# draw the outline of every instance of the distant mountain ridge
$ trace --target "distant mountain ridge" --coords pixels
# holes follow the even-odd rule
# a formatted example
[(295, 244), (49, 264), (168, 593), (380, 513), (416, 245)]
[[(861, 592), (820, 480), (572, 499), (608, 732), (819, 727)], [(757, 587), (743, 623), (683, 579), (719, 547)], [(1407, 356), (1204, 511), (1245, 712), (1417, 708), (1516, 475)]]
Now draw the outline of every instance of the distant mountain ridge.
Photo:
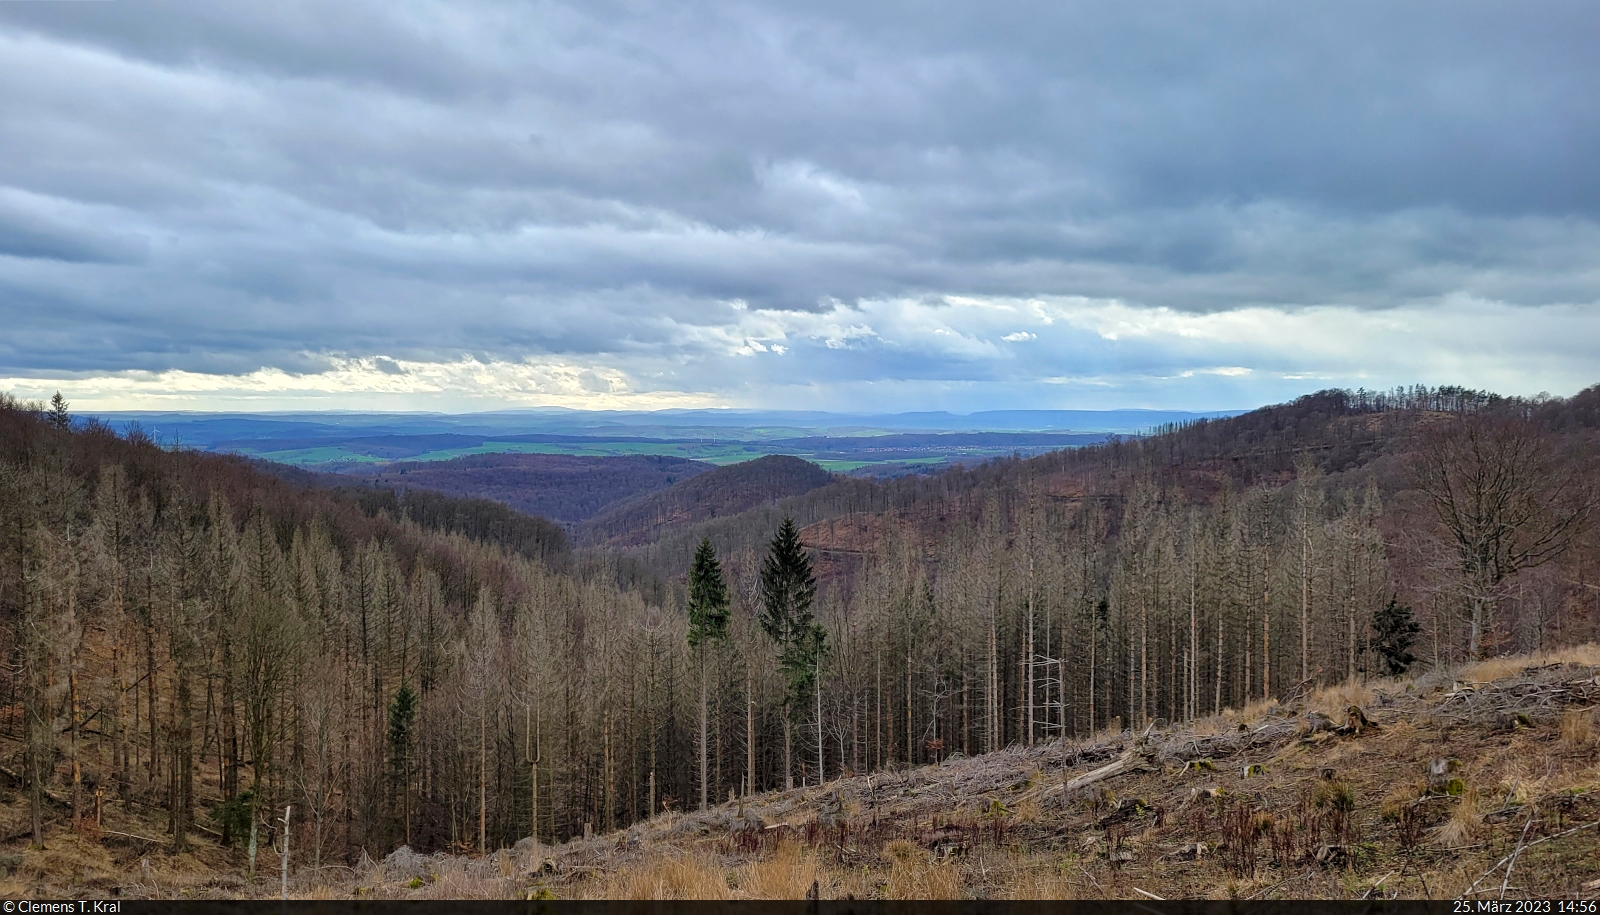
[(653, 412), (593, 411), (510, 411), (457, 415), (426, 413), (222, 413), (130, 411), (92, 413), (119, 431), (135, 423), (157, 441), (166, 444), (176, 440), (188, 447), (211, 451), (222, 443), (246, 440), (289, 442), (397, 435), (583, 435), (693, 438), (689, 430), (702, 429), (710, 436), (726, 439), (728, 430), (742, 430), (739, 440), (761, 441), (811, 435), (836, 435), (875, 429), (908, 432), (1058, 432), (1139, 434), (1167, 424), (1235, 415), (1244, 411), (1125, 410), (990, 410), (964, 415), (938, 411), (884, 414), (807, 411), (674, 410)]
[(660, 530), (694, 524), (721, 517), (737, 515), (761, 505), (767, 505), (829, 485), (836, 476), (809, 462), (785, 455), (772, 455), (706, 472), (592, 518), (580, 527), (579, 541), (629, 547), (650, 542)]

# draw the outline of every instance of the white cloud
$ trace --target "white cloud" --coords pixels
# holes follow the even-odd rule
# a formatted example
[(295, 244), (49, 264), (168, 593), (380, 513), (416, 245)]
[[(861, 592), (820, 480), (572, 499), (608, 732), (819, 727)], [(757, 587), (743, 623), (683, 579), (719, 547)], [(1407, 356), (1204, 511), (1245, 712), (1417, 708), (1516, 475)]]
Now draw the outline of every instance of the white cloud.
[(715, 395), (669, 390), (642, 390), (630, 375), (609, 366), (547, 360), (518, 362), (463, 360), (446, 363), (431, 363), (381, 357), (331, 357), (327, 371), (295, 374), (271, 367), (234, 375), (206, 374), (175, 370), (160, 372), (134, 371), (73, 377), (0, 378), (0, 388), (24, 399), (46, 400), (56, 390), (67, 391), (75, 409), (103, 411), (157, 409), (188, 410), (227, 409), (260, 410), (311, 409), (428, 410), (481, 410), (504, 406), (548, 406), (587, 409), (654, 409), (719, 406), (724, 402)]

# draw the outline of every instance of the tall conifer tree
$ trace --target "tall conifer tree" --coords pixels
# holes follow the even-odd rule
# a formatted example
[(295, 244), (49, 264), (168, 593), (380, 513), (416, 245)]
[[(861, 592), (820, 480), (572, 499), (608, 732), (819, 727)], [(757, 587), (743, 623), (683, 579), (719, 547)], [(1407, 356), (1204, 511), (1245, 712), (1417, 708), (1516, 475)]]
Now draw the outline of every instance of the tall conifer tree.
[(700, 806), (703, 811), (708, 805), (709, 780), (708, 771), (707, 677), (705, 653), (708, 644), (725, 641), (728, 634), (729, 593), (714, 548), (708, 538), (703, 538), (694, 555), (689, 576), (688, 612), (689, 616), (688, 644), (693, 651), (698, 649), (701, 677), (699, 752), (700, 782)]
[(762, 629), (779, 650), (779, 665), (785, 680), (785, 785), (792, 788), (792, 771), (790, 760), (792, 750), (791, 725), (816, 686), (819, 661), (826, 648), (826, 634), (822, 627), (815, 623), (811, 609), (817, 590), (811, 562), (802, 545), (792, 518), (786, 517), (772, 542), (761, 571)]

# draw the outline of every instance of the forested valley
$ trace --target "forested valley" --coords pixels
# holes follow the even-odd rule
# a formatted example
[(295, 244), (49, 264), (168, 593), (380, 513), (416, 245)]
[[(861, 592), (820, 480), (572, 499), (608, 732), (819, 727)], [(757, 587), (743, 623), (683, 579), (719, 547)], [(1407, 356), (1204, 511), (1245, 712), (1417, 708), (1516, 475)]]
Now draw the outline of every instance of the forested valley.
[[(1, 789), (10, 800), (7, 838), (42, 844), (111, 810), (138, 812), (179, 852), (203, 834), (254, 862), (290, 805), (297, 860), (314, 869), (381, 857), (398, 846), (483, 854), (530, 836), (552, 843), (732, 796), (1165, 721), (1425, 666), (1600, 640), (1600, 386), (1568, 398), (1514, 399), (1454, 388), (1318, 393), (1284, 405), (1078, 449), (887, 481), (839, 478), (725, 514), (696, 512), (671, 488), (655, 493), (652, 511), (613, 511), (595, 527), (570, 530), (484, 500), (303, 486), (242, 459), (161, 448), (140, 432), (74, 419), (65, 408), (0, 400)], [(715, 471), (674, 485), (706, 488)]]

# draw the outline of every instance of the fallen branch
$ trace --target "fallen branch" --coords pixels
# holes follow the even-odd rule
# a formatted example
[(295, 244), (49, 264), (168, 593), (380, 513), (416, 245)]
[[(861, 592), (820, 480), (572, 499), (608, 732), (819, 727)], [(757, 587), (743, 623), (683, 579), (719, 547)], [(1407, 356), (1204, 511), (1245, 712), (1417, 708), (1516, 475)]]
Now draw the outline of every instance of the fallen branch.
[(1395, 872), (1391, 871), (1371, 885), (1361, 898), (1363, 900), (1369, 898), (1372, 893), (1380, 888), (1390, 877), (1394, 876)]
[(133, 834), (124, 833), (105, 829), (100, 830), (102, 835), (114, 836), (143, 842), (154, 845), (158, 845), (163, 844), (164, 840), (150, 838)]
[(1535, 817), (1534, 813), (1531, 813), (1522, 832), (1518, 845), (1514, 850), (1507, 865), (1499, 899), (1504, 899), (1507, 891), (1510, 877), (1517, 857), (1526, 846), (1527, 834)]
[[(27, 784), (26, 778), (0, 765), (0, 774), (12, 780), (26, 790)], [(70, 802), (47, 789), (41, 789), (41, 793), (46, 799), (59, 806), (70, 807)]]
[(1503, 858), (1477, 878), (1462, 895), (1466, 896), (1474, 893), (1479, 883), (1503, 865), (1507, 864), (1514, 855), (1525, 849), (1586, 829), (1600, 826), (1600, 821), (1595, 821), (1577, 826), (1559, 833), (1541, 838), (1524, 846), (1520, 846), (1513, 855)]

